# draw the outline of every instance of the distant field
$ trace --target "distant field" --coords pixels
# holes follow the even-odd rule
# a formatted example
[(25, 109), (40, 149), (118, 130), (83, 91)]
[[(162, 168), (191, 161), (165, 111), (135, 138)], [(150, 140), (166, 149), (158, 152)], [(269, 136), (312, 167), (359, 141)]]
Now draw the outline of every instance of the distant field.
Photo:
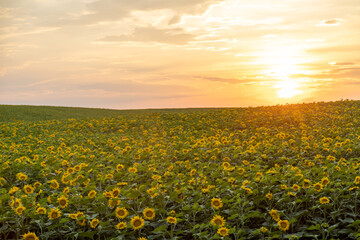
[(0, 105), (0, 122), (23, 121), (30, 121), (53, 120), (63, 120), (71, 118), (77, 119), (81, 119), (92, 118), (97, 119), (107, 117), (114, 117), (126, 115), (131, 114), (140, 114), (156, 112), (181, 112), (201, 110), (201, 111), (205, 111), (208, 109), (156, 109), (134, 110), (118, 110), (108, 109), (90, 108), (68, 107), (39, 106), (15, 105)]

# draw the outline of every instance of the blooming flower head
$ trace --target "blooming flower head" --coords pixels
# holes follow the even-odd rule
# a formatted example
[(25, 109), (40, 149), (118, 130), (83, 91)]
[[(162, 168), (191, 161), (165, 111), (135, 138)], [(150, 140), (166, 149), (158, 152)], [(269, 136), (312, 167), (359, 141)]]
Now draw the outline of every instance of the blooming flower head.
[(122, 208), (118, 207), (118, 209), (117, 207), (115, 211), (116, 217), (117, 217), (121, 219), (124, 219), (128, 214), (128, 212), (126, 208)]
[(166, 219), (168, 223), (173, 224), (177, 223), (177, 221), (176, 217), (168, 216), (170, 217), (166, 217), (168, 218)]
[(216, 209), (218, 209), (222, 207), (223, 205), (223, 204), (220, 198), (212, 198), (211, 201), (212, 208), (213, 207)]
[(222, 227), (218, 229), (217, 233), (222, 236), (224, 237), (228, 235), (229, 233), (229, 229), (226, 228), (226, 227)]
[(61, 215), (61, 211), (59, 209), (55, 208), (51, 209), (51, 210), (48, 215), (49, 219), (55, 219), (60, 217)]
[(68, 199), (64, 196), (62, 196), (57, 199), (59, 204), (61, 208), (64, 208), (68, 206)]
[(273, 195), (270, 193), (269, 192), (266, 196), (267, 199), (270, 200), (271, 200)]
[(144, 218), (148, 220), (152, 220), (155, 216), (155, 210), (152, 208), (145, 208), (145, 210), (143, 212)]
[(319, 202), (322, 204), (326, 204), (330, 202), (330, 201), (327, 197), (323, 197), (319, 199)]
[(216, 215), (212, 218), (211, 223), (214, 225), (220, 227), (224, 226), (226, 221), (224, 218), (219, 215)]
[(120, 230), (126, 228), (127, 225), (126, 222), (121, 222), (117, 224), (116, 227), (116, 228)]
[(44, 207), (38, 207), (36, 211), (36, 214), (46, 214), (47, 211), (46, 210)]
[(132, 220), (130, 221), (131, 225), (135, 231), (136, 230), (142, 228), (144, 225), (144, 219), (138, 216), (136, 216), (130, 219)]
[(288, 230), (290, 225), (288, 220), (279, 220), (278, 223), (279, 229), (283, 231), (284, 231)]
[(24, 233), (23, 238), (25, 240), (39, 240), (39, 239), (34, 232), (29, 232), (25, 234)]
[(281, 218), (280, 217), (278, 213), (277, 214), (277, 210), (272, 209), (269, 213), (274, 220), (277, 221)]
[(94, 218), (90, 223), (90, 227), (93, 228), (97, 228), (95, 227), (99, 224), (99, 220), (96, 218)]

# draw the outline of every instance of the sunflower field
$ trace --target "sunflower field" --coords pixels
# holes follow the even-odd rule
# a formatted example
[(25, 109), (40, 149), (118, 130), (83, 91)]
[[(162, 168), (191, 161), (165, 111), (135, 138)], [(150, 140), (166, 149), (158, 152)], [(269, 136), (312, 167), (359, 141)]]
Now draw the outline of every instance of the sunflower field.
[(140, 240), (149, 239), (360, 239), (360, 201), (358, 196), (360, 191), (360, 101), (347, 101), (243, 108), (207, 109), (196, 111), (166, 112), (153, 112), (95, 119), (80, 119), (0, 122), (0, 239), (119, 239)]

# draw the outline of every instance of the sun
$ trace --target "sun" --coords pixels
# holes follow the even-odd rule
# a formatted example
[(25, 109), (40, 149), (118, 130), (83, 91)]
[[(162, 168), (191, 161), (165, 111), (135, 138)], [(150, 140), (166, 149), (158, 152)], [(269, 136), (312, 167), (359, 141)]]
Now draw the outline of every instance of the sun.
[(278, 88), (277, 95), (280, 98), (291, 98), (299, 94), (303, 93), (304, 92), (298, 89), (299, 85), (298, 82), (288, 79), (286, 80), (282, 80), (274, 86), (276, 87), (274, 88)]

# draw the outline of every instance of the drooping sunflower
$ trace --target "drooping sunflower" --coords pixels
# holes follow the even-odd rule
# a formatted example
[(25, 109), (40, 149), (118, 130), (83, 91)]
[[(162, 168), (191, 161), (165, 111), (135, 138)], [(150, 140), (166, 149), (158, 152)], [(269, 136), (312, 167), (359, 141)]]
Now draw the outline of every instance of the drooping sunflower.
[(127, 225), (126, 222), (121, 222), (117, 224), (116, 227), (116, 228), (120, 230), (126, 228)]
[(55, 208), (51, 209), (51, 210), (48, 215), (49, 219), (55, 219), (60, 217), (61, 215), (61, 211), (59, 209)]
[(214, 225), (220, 227), (224, 226), (224, 225), (226, 221), (224, 218), (219, 215), (216, 215), (212, 218), (211, 223)]
[(25, 234), (24, 233), (23, 238), (25, 240), (39, 240), (39, 239), (34, 232), (29, 232)]
[(142, 228), (144, 225), (144, 219), (138, 216), (134, 216), (136, 217), (131, 218), (131, 225), (135, 231), (136, 230)]
[(322, 204), (326, 204), (330, 202), (330, 201), (327, 197), (323, 197), (319, 199), (320, 203)]
[(46, 210), (44, 207), (38, 207), (36, 211), (36, 214), (46, 214), (47, 211)]
[(118, 207), (118, 209), (117, 207), (115, 211), (116, 217), (117, 217), (121, 219), (124, 219), (128, 214), (128, 210), (127, 212), (126, 208), (122, 208)]
[(59, 187), (59, 182), (58, 184), (57, 180), (54, 179), (48, 182), (50, 182), (50, 188), (54, 189), (58, 189)]
[(93, 228), (97, 228), (95, 227), (99, 224), (99, 220), (96, 218), (94, 218), (90, 223), (90, 227)]
[(32, 194), (34, 192), (34, 188), (30, 185), (25, 185), (24, 188), (23, 187), (25, 193), (28, 194)]
[(288, 220), (279, 220), (278, 223), (279, 229), (283, 231), (284, 231), (288, 230), (290, 225)]
[(168, 218), (166, 219), (168, 223), (173, 224), (177, 223), (177, 221), (176, 217), (168, 216), (170, 217), (166, 217)]
[(152, 208), (145, 208), (143, 212), (144, 218), (148, 220), (152, 220), (155, 216), (155, 210)]
[(212, 198), (211, 201), (212, 208), (213, 207), (216, 209), (218, 209), (222, 207), (223, 205), (223, 204), (220, 198)]
[(68, 200), (65, 196), (61, 196), (61, 197), (57, 199), (59, 204), (61, 208), (64, 208), (68, 206)]
[(224, 237), (228, 235), (229, 233), (229, 229), (225, 227), (222, 227), (218, 229), (217, 233), (222, 236)]
[(269, 213), (274, 220), (276, 221), (280, 220), (280, 217), (278, 213), (277, 214), (277, 210), (273, 209), (272, 209)]

